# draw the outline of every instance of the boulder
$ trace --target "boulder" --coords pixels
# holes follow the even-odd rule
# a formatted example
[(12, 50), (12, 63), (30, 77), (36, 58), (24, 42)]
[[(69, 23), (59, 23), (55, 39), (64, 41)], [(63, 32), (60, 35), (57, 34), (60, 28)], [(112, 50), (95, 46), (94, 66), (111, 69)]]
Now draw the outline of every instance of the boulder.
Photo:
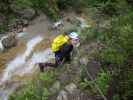
[(28, 26), (29, 25), (29, 21), (26, 19), (24, 19), (20, 18), (19, 20), (19, 18), (17, 19), (12, 23), (11, 22), (8, 26), (8, 30), (11, 32), (18, 33), (23, 31), (23, 28)]
[(65, 87), (65, 90), (69, 93), (71, 94), (75, 92), (74, 91), (78, 88), (77, 87), (74, 83), (71, 83)]
[(16, 45), (17, 44), (17, 40), (15, 34), (8, 34), (10, 35), (3, 36), (1, 39), (1, 43), (4, 48), (10, 48)]
[(29, 23), (27, 19), (25, 19), (19, 18), (21, 19), (16, 19), (16, 22), (14, 22), (18, 25), (27, 26)]
[(3, 51), (4, 49), (4, 47), (1, 40), (0, 41), (0, 51)]
[(25, 19), (22, 19), (22, 25), (25, 27), (29, 25), (29, 21)]

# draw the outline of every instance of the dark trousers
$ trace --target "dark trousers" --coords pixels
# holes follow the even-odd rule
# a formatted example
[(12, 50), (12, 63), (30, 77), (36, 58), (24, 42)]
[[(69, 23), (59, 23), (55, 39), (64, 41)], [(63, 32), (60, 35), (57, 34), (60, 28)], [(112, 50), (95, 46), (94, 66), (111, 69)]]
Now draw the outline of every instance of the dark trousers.
[(64, 44), (59, 51), (55, 52), (55, 63), (41, 63), (39, 64), (41, 71), (42, 71), (45, 66), (53, 67), (57, 67), (59, 65), (63, 64), (63, 63), (71, 60), (71, 52), (73, 49), (73, 45), (69, 44)]

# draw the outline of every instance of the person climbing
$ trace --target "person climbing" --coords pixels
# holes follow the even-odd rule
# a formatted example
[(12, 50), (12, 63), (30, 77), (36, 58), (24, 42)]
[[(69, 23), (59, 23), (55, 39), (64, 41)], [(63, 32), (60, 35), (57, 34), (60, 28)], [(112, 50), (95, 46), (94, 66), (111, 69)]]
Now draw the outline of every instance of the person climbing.
[(77, 33), (75, 32), (71, 32), (70, 34), (66, 32), (63, 32), (63, 33), (59, 35), (53, 40), (51, 48), (55, 55), (55, 63), (39, 63), (39, 65), (40, 69), (43, 73), (44, 67), (50, 66), (48, 67), (57, 67), (65, 62), (70, 62), (71, 60), (71, 53), (73, 49), (73, 47), (75, 44), (76, 43), (72, 41), (75, 40), (79, 39)]

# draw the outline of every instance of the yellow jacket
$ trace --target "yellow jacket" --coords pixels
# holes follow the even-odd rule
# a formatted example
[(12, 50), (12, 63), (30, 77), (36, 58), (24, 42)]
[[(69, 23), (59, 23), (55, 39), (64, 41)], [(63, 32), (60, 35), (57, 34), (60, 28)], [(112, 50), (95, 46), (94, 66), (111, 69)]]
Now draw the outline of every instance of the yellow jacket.
[(58, 51), (63, 44), (68, 42), (69, 38), (68, 36), (64, 35), (63, 36), (62, 34), (58, 36), (53, 40), (52, 45), (52, 51), (54, 52)]

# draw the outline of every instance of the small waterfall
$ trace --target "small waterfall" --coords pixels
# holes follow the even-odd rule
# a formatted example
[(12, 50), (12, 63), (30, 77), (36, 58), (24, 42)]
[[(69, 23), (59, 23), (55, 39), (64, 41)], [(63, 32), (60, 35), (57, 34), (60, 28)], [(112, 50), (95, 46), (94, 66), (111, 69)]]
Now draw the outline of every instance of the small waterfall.
[(51, 49), (49, 48), (45, 49), (44, 51), (36, 52), (35, 52), (31, 58), (31, 59), (28, 60), (25, 64), (22, 69), (19, 69), (16, 73), (16, 74), (20, 73), (22, 74), (18, 74), (22, 76), (23, 76), (27, 74), (33, 73), (35, 73), (33, 72), (37, 70), (37, 66), (35, 66), (36, 64), (42, 62), (46, 62), (55, 57), (54, 56), (54, 55)]
[(22, 65), (25, 64), (26, 60), (26, 59), (30, 54), (32, 51), (34, 47), (35, 45), (36, 47), (36, 44), (40, 42), (43, 38), (39, 36), (36, 37), (30, 40), (27, 44), (27, 48), (25, 52), (23, 53), (25, 54), (19, 55), (12, 61), (8, 64), (7, 63), (7, 67), (4, 71), (3, 76), (1, 80), (1, 84), (2, 83), (8, 80), (12, 77), (12, 75), (15, 71), (17, 69), (24, 66)]
[[(54, 56), (54, 55), (51, 49), (49, 48), (48, 48), (43, 51), (38, 52), (34, 52), (32, 56), (28, 59), (27, 58), (32, 52), (34, 48), (38, 43), (42, 41), (43, 38), (39, 36), (37, 37), (36, 37), (30, 40), (27, 44), (27, 48), (23, 54), (19, 55), (7, 65), (7, 67), (4, 71), (3, 76), (0, 82), (1, 85), (5, 85), (4, 83), (12, 81), (12, 77), (16, 76), (25, 77), (27, 76), (25, 75), (29, 75), (33, 73), (37, 70), (37, 66), (35, 66), (37, 63), (42, 62), (46, 62), (55, 57)], [(20, 85), (22, 84), (19, 83), (11, 83), (10, 86), (4, 86), (4, 88), (0, 89), (0, 100), (8, 100), (9, 95), (12, 94), (15, 89)]]

